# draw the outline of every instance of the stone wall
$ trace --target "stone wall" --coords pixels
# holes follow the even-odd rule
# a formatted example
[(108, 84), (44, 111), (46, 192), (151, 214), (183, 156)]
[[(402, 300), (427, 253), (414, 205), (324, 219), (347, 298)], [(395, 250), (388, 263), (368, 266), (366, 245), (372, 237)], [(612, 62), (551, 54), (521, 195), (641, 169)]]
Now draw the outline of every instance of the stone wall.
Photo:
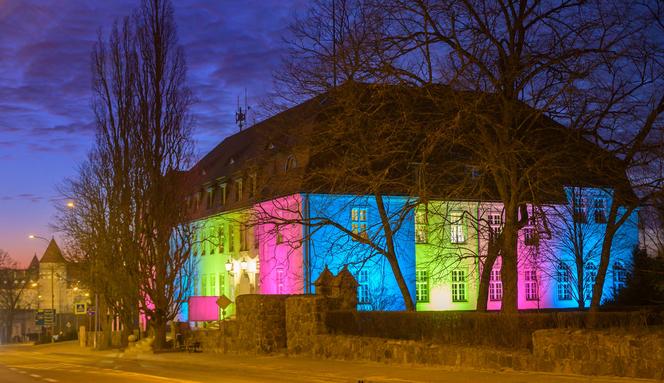
[(259, 353), (269, 353), (284, 350), (287, 344), (286, 331), (286, 310), (285, 312), (286, 300), (291, 296), (287, 295), (265, 295), (249, 294), (238, 296), (236, 300), (237, 341), (239, 349), (243, 349), (247, 351)]
[(315, 357), (348, 360), (361, 360), (405, 364), (442, 365), (472, 368), (496, 368), (593, 375), (608, 375), (664, 379), (664, 328), (645, 330), (577, 330), (559, 329), (534, 331), (532, 338), (532, 351), (525, 349), (515, 350), (497, 347), (451, 345), (419, 340), (398, 340), (364, 336), (330, 334), (326, 325), (326, 317), (329, 312), (337, 309), (341, 303), (335, 298), (310, 295), (285, 296), (273, 295), (242, 295), (237, 299), (237, 320), (222, 322), (219, 330), (193, 330), (193, 337), (201, 343), (203, 350), (223, 353), (234, 352), (260, 354), (286, 351), (290, 355), (303, 354)]
[(659, 329), (639, 330), (614, 329), (606, 330), (569, 330), (561, 329), (536, 331), (533, 335), (533, 354), (540, 364), (554, 372), (590, 375), (609, 375), (642, 378), (664, 379), (664, 327)]

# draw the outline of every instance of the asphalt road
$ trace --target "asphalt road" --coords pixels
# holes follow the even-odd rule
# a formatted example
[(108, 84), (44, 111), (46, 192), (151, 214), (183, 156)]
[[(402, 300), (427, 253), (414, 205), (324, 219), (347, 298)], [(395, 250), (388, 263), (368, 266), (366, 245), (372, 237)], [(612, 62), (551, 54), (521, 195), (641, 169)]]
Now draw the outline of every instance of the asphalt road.
[(557, 382), (572, 383), (583, 382), (604, 383), (633, 382), (633, 379), (604, 378), (504, 371), (467, 371), (445, 368), (398, 366), (375, 363), (334, 361), (280, 356), (253, 356), (202, 354), (171, 354), (147, 355), (129, 358), (116, 352), (91, 352), (70, 343), (40, 346), (0, 346), (0, 383), (82, 382), (86, 383), (125, 382), (241, 382), (392, 382), (489, 382), (493, 383), (512, 382), (533, 382), (542, 383)]

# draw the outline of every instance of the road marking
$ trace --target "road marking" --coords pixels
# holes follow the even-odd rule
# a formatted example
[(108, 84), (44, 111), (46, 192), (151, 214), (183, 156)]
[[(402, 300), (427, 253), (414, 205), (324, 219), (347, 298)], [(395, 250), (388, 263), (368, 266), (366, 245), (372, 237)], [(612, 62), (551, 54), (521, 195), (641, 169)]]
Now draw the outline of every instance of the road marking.
[(22, 370), (17, 371), (22, 374), (27, 374), (27, 372)]
[(41, 375), (35, 374), (30, 374), (31, 377), (36, 378), (41, 378)]
[(9, 367), (10, 370), (14, 371), (18, 370), (17, 369), (13, 367)]
[(58, 382), (58, 380), (56, 379), (48, 378), (44, 378), (45, 381), (53, 383)]

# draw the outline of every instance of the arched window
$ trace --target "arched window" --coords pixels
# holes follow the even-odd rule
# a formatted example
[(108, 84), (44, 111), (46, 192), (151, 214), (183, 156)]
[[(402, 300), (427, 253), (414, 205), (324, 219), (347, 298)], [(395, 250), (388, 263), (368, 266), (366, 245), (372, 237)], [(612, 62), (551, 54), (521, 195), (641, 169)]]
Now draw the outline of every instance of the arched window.
[(285, 165), (285, 171), (288, 171), (297, 167), (297, 162), (296, 158), (292, 155), (290, 155), (287, 159)]
[(584, 267), (584, 300), (592, 300), (593, 289), (597, 274), (597, 266), (592, 262), (587, 262)]

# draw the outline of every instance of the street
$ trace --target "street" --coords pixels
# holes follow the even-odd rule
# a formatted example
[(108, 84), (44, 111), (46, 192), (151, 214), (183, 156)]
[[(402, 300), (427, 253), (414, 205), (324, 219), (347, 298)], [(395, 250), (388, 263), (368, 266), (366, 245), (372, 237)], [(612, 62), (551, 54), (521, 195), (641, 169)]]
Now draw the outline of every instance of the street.
[(312, 359), (299, 357), (226, 355), (204, 353), (198, 354), (174, 353), (128, 357), (116, 351), (93, 352), (79, 347), (74, 342), (65, 342), (60, 344), (33, 346), (28, 345), (0, 346), (0, 383), (71, 382), (101, 383), (108, 382), (287, 382), (496, 382), (530, 382), (535, 381), (539, 383), (558, 382), (574, 383), (579, 382), (633, 382), (635, 379), (605, 378), (505, 371), (474, 371), (443, 368), (403, 366), (364, 362), (352, 362)]

